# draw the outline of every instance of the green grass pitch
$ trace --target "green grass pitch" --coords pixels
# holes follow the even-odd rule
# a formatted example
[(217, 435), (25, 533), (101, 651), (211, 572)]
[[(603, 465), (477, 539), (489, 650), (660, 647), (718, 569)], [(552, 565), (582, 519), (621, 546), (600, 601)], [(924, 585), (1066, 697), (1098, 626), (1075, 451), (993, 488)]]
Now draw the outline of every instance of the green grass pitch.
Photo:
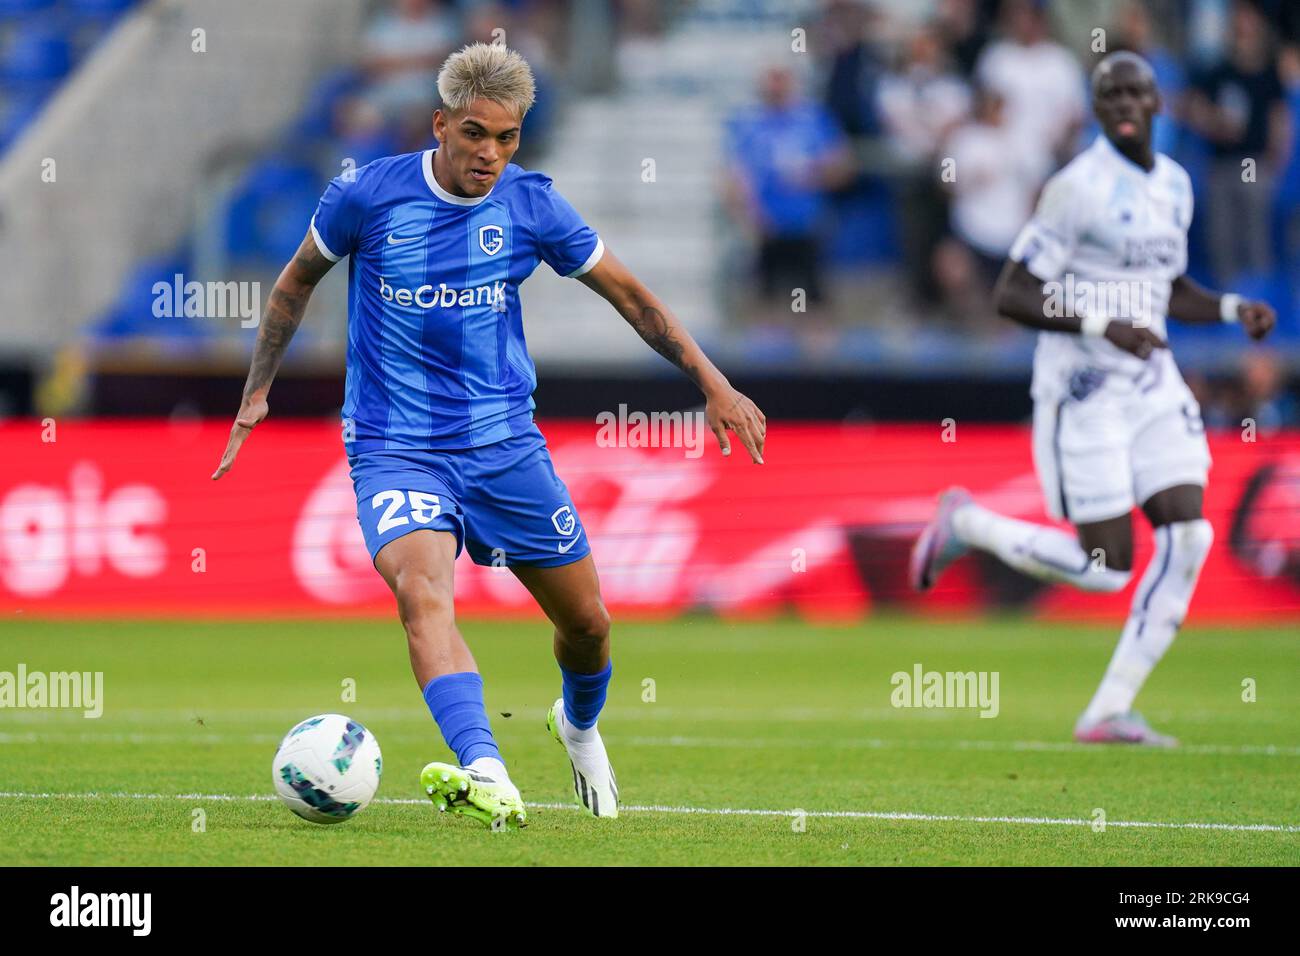
[[(618, 772), (625, 809), (618, 821), (592, 820), (573, 809), (568, 760), (544, 730), (544, 713), (559, 689), (545, 623), (466, 622), (463, 627), (486, 678), (489, 711), (508, 763), (532, 810), (526, 831), (497, 833), (436, 813), (417, 787), (422, 764), (447, 756), (410, 673), (397, 621), (220, 623), (9, 621), (0, 625), (0, 671), (103, 671), (105, 712), (97, 721), (69, 711), (0, 709), (0, 865), (654, 864), (1297, 865), (1300, 858), (1300, 644), (1293, 629), (1186, 629), (1137, 702), (1153, 724), (1184, 741), (1173, 751), (1085, 747), (1069, 742), (1073, 721), (1089, 697), (1116, 641), (1116, 627), (1068, 626), (1016, 619), (964, 621), (879, 617), (855, 626), (817, 627), (790, 620), (737, 624), (708, 618), (615, 624), (615, 680), (601, 725)], [(300, 821), (271, 797), (270, 760), (279, 739), (299, 718), (332, 710), (366, 723), (381, 743), (385, 768), (378, 801), (349, 823), (325, 828)], [(920, 663), (926, 670), (999, 672), (1000, 712), (988, 720), (974, 710), (893, 708), (891, 675)], [(1256, 701), (1242, 701), (1246, 678), (1255, 680)], [(348, 678), (355, 681), (355, 702), (340, 699)]]

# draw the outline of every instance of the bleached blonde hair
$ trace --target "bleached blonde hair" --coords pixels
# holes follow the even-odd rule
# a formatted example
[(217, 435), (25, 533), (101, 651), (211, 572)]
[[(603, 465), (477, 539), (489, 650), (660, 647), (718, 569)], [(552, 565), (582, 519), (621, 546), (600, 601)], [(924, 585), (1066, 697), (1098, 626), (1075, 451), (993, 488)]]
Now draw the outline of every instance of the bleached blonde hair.
[(480, 42), (468, 45), (449, 56), (440, 69), (437, 85), (444, 110), (457, 113), (465, 112), (475, 99), (485, 98), (517, 111), (521, 119), (535, 103), (535, 83), (531, 68), (520, 54), (500, 44), (489, 44)]

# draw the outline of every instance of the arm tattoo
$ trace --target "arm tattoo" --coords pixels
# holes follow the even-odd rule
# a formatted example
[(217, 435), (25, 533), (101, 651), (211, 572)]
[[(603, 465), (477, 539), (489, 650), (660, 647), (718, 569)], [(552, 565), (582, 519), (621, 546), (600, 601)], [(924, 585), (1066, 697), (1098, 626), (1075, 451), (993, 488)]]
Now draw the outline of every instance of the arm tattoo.
[(270, 385), (292, 338), (304, 314), (309, 293), (290, 294), (277, 287), (270, 294), (266, 311), (259, 330), (244, 391), (245, 397)]
[(684, 371), (695, 384), (699, 384), (698, 372), (696, 368), (683, 362), (684, 346), (674, 337), (666, 316), (658, 309), (650, 305), (645, 305), (639, 314), (634, 312), (627, 317), (629, 322), (646, 343), (675, 366)]
[(297, 251), (292, 262), (292, 267), (297, 274), (299, 281), (313, 287), (330, 269), (334, 265), (333, 261), (324, 256), (316, 245), (314, 238), (309, 234), (304, 240)]
[(266, 310), (259, 328), (244, 392), (246, 398), (271, 384), (292, 338), (303, 318), (307, 305), (315, 285), (334, 263), (319, 252), (312, 236), (308, 234), (287, 270), (293, 281), (287, 289), (278, 280), (268, 299)]

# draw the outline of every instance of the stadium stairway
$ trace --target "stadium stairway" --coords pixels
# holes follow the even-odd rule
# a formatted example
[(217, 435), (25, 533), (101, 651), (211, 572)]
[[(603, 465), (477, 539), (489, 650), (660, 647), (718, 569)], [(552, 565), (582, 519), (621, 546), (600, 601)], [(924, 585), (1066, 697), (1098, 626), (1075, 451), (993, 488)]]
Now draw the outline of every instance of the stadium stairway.
[(89, 54), (106, 34), (117, 18), (140, 0), (0, 0), (0, 152), (4, 151), (35, 119), (59, 85)]
[[(173, 253), (197, 223), (210, 216), (211, 184), (233, 157), (255, 155), (295, 117), (315, 77), (344, 61), (355, 48), (363, 11), (351, 0), (278, 0), (273, 4), (214, 4), (200, 0), (149, 0), (124, 13), (113, 0), (0, 0), (0, 16), (25, 5), (20, 33), (50, 30), (48, 17), (79, 11), (113, 27), (56, 87), (46, 106), (26, 104), (30, 125), (0, 157), (0, 255), (6, 263), (6, 280), (0, 284), (0, 313), (6, 317), (7, 349), (47, 356), (115, 304), (140, 260)], [(4, 47), (0, 67), (39, 85), (60, 62), (45, 63), (23, 44), (48, 43), (51, 52), (66, 35), (51, 33)], [(8, 114), (3, 122), (17, 126), (18, 120)]]
[[(717, 263), (735, 258), (735, 243), (722, 216), (719, 191), (723, 174), (723, 121), (731, 110), (752, 96), (758, 71), (767, 62), (788, 52), (787, 35), (770, 29), (770, 16), (754, 16), (752, 10), (725, 9), (716, 4), (703, 4), (665, 35), (650, 42), (624, 40), (617, 53), (621, 83), (616, 93), (571, 101), (540, 166), (618, 255), (704, 342), (721, 332), (724, 312)], [(579, 362), (584, 354), (654, 366), (661, 363), (594, 295), (576, 294), (545, 267), (523, 288), (530, 347), (537, 359), (556, 366)], [(582, 341), (582, 355), (572, 354), (572, 342)]]

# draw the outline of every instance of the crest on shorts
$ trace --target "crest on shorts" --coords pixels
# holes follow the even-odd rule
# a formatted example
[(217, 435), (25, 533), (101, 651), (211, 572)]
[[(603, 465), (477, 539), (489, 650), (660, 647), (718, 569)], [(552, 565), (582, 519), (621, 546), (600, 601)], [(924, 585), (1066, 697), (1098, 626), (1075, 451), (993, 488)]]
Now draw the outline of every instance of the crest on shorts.
[(479, 227), (478, 240), (480, 247), (487, 255), (492, 256), (498, 253), (504, 245), (504, 231), (500, 225), (490, 224)]
[(576, 527), (576, 518), (570, 506), (566, 504), (557, 509), (551, 516), (552, 522), (557, 531), (562, 535), (568, 536), (573, 534)]
[(1076, 401), (1082, 401), (1103, 385), (1106, 378), (1106, 371), (1095, 368), (1083, 368), (1077, 370), (1072, 374), (1069, 385), (1069, 396)]

